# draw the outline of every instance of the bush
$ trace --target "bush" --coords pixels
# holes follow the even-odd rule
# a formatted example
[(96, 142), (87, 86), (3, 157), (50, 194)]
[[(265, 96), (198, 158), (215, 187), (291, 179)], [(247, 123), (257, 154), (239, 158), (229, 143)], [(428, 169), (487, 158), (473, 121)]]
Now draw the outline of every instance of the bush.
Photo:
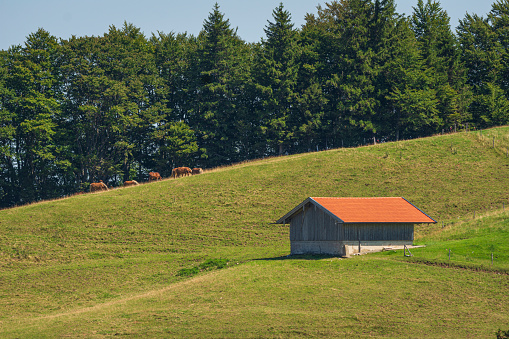
[(194, 267), (189, 269), (187, 268), (182, 269), (177, 272), (177, 276), (190, 277), (195, 275), (199, 273), (199, 269), (196, 267)]
[(499, 329), (496, 333), (497, 337), (497, 339), (509, 339), (509, 330), (505, 331), (503, 331)]
[(221, 269), (227, 266), (230, 260), (226, 259), (209, 259), (201, 264), (192, 268), (187, 268), (181, 269), (177, 272), (177, 276), (188, 277), (194, 276), (195, 275), (203, 271), (207, 271), (215, 269)]
[(227, 266), (229, 261), (228, 259), (210, 259), (199, 265), (200, 270), (204, 270), (221, 269)]

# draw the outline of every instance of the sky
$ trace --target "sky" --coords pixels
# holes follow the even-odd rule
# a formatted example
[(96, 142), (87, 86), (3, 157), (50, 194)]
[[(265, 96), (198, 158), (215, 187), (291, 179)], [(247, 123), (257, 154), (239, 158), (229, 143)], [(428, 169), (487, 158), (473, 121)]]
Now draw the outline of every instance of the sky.
[[(182, 0), (178, 1), (170, 0), (89, 0), (85, 1), (71, 0), (0, 0), (0, 50), (6, 50), (13, 45), (24, 45), (27, 36), (42, 28), (58, 38), (67, 39), (74, 35), (78, 37), (89, 36), (101, 36), (108, 31), (111, 24), (120, 29), (126, 21), (137, 27), (148, 37), (157, 32), (170, 33), (185, 33), (197, 35), (203, 27), (203, 23), (208, 17), (216, 1), (221, 11), (229, 21), (232, 28), (237, 28), (238, 35), (247, 42), (260, 42), (265, 36), (264, 30), (268, 20), (272, 21), (272, 12), (282, 1), (285, 9), (291, 13), (293, 23), (297, 29), (304, 25), (306, 13), (316, 13), (316, 7), (332, 1), (310, 0)], [(451, 18), (451, 28), (456, 28), (459, 20), (464, 18), (466, 13), (484, 16), (489, 12), (494, 1), (480, 0), (443, 0), (439, 3)], [(401, 14), (410, 15), (418, 0), (396, 0), (397, 12)]]

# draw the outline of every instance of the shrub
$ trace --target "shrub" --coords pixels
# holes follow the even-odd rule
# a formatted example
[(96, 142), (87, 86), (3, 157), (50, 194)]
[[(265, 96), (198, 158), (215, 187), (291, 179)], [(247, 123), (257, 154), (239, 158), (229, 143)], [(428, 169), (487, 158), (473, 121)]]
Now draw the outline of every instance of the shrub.
[(503, 331), (499, 329), (496, 333), (497, 337), (497, 339), (509, 339), (509, 330), (505, 331)]
[(196, 267), (192, 267), (194, 268), (185, 268), (181, 269), (177, 272), (177, 276), (190, 277), (195, 275), (199, 273), (199, 269)]
[(229, 261), (228, 259), (210, 259), (199, 265), (200, 270), (204, 270), (221, 269), (227, 266)]
[(221, 269), (227, 266), (230, 260), (226, 259), (210, 259), (192, 268), (187, 268), (181, 269), (177, 272), (177, 276), (188, 277), (194, 276), (195, 275), (203, 271), (207, 271), (215, 269)]

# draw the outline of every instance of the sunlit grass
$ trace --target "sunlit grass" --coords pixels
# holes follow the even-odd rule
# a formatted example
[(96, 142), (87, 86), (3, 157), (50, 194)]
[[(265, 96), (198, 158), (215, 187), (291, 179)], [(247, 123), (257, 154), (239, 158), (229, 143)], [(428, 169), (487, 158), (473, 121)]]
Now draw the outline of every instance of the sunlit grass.
[(421, 248), (413, 250), (412, 252), (417, 260), (456, 266), (474, 269), (483, 269), (509, 273), (509, 211), (498, 210), (484, 215), (478, 215), (475, 219), (467, 220), (462, 220), (444, 227), (441, 231), (432, 233), (428, 236), (416, 239), (416, 244), (426, 245), (426, 248)]
[[(469, 306), (476, 315), (491, 311), (493, 325), (504, 326), (509, 317), (499, 304), (509, 301), (500, 293), (507, 285), (507, 276), (471, 271), (478, 267), (507, 272), (507, 214), (498, 212), (509, 203), (509, 159), (504, 152), (509, 136), (509, 127), (456, 134), (356, 148), (341, 149), (245, 162), (234, 166), (207, 170), (200, 175), (50, 201), (0, 211), (0, 336), (105, 336), (117, 334), (146, 335), (160, 337), (199, 336), (204, 333), (217, 337), (239, 337), (378, 336), (401, 337), (454, 335), (489, 336), (492, 330), (482, 318), (469, 323), (467, 316)], [(425, 248), (411, 250), (415, 257), (405, 258), (399, 251), (352, 259), (298, 258), (283, 260), (290, 252), (289, 227), (272, 223), (309, 196), (403, 196), (434, 218), (438, 224), (416, 226), (416, 244), (426, 244)], [(178, 274), (209, 262), (225, 259), (235, 262), (235, 268), (194, 272), (192, 279)], [(452, 251), (451, 263), (469, 269), (457, 270), (418, 264), (425, 261), (434, 264), (448, 264), (448, 249)], [(470, 281), (482, 282), (485, 294), (474, 292)], [(489, 300), (497, 299), (495, 311), (488, 310)], [(471, 295), (476, 297), (463, 307), (460, 301)], [(452, 316), (448, 305), (454, 305), (457, 309)], [(436, 288), (443, 282), (448, 288)], [(404, 302), (411, 299), (413, 307)]]

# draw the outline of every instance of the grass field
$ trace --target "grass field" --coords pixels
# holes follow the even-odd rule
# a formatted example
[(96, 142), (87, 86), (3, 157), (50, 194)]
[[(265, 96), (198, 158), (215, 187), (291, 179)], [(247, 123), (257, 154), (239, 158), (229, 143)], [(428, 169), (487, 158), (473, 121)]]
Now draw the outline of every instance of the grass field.
[[(441, 337), (493, 337), (498, 328), (509, 329), (509, 257), (509, 189), (509, 127), (449, 135), (350, 149), (341, 149), (254, 161), (208, 171), (200, 175), (51, 201), (0, 211), (0, 337), (105, 337), (117, 335), (160, 337)], [(348, 259), (317, 257), (289, 257), (289, 227), (271, 224), (308, 196), (403, 196), (436, 220), (437, 224), (416, 226), (415, 243), (427, 247), (412, 250), (413, 257), (404, 257), (401, 251), (391, 251)], [(213, 265), (227, 262), (225, 269)]]

